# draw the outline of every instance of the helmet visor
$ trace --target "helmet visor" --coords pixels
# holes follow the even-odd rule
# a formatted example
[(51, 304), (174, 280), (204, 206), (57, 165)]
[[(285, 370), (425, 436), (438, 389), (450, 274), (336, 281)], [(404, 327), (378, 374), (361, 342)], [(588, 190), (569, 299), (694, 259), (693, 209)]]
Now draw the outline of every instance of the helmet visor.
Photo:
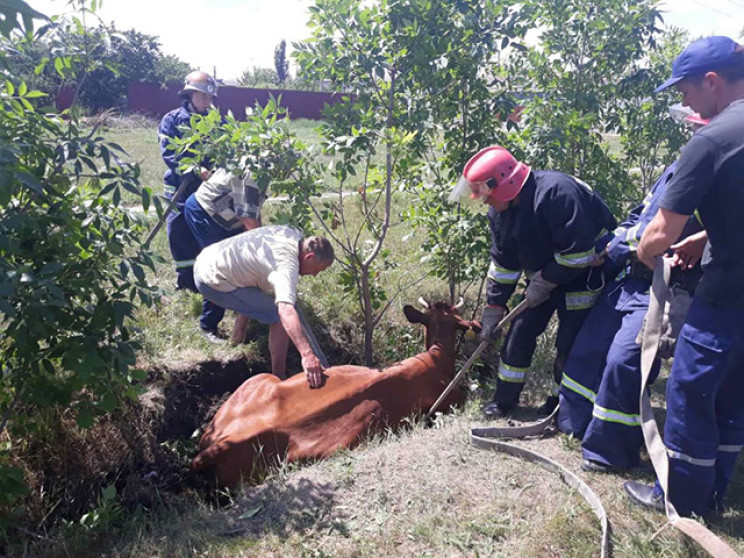
[(449, 200), (452, 203), (461, 203), (464, 201), (482, 199), (486, 198), (490, 194), (490, 189), (486, 182), (481, 181), (475, 182), (469, 180), (462, 175), (450, 193)]

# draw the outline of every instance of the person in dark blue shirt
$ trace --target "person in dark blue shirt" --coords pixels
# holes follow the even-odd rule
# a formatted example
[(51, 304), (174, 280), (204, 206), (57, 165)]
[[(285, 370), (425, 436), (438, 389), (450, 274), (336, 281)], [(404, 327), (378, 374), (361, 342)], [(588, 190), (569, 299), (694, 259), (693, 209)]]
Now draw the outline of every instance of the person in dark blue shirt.
[[(203, 71), (195, 71), (188, 74), (179, 95), (182, 101), (180, 107), (171, 111), (164, 116), (159, 126), (158, 135), (162, 157), (167, 167), (164, 176), (164, 195), (167, 200), (172, 200), (183, 184), (184, 186), (175, 202), (175, 206), (168, 216), (166, 224), (170, 250), (175, 263), (177, 275), (177, 288), (197, 292), (193, 276), (193, 263), (202, 248), (194, 237), (185, 220), (183, 210), (186, 201), (210, 175), (210, 164), (206, 161), (202, 163), (201, 168), (184, 176), (178, 168), (180, 160), (185, 154), (178, 154), (170, 145), (171, 139), (183, 137), (181, 128), (189, 125), (194, 114), (207, 115), (218, 92), (218, 85), (213, 77)], [(218, 330), (218, 325), (224, 315), (225, 310), (203, 299), (200, 327), (205, 337), (210, 341), (217, 343), (224, 342)]]
[(471, 199), (481, 199), (490, 206), (488, 216), (492, 240), (491, 263), (487, 278), (487, 302), (482, 318), (484, 339), (496, 336), (495, 327), (507, 313), (507, 304), (523, 271), (530, 281), (524, 295), (530, 308), (514, 320), (504, 342), (493, 400), (484, 407), (485, 417), (494, 418), (508, 414), (518, 403), (539, 335), (545, 330), (552, 315), (557, 311), (559, 320), (556, 344), (557, 354), (553, 368), (556, 385), (553, 393), (538, 411), (540, 415), (548, 415), (558, 403), (557, 392), (566, 358), (576, 335), (604, 284), (601, 268), (590, 268), (598, 251), (602, 250), (611, 237), (616, 221), (603, 201), (589, 186), (574, 177), (555, 171), (537, 171), (518, 161), (505, 148), (494, 146), (480, 151), (466, 164), (462, 178), (450, 197), (453, 201), (469, 191)]
[[(714, 36), (696, 40), (674, 60), (671, 77), (657, 91), (674, 85), (683, 96), (682, 103), (712, 121), (694, 135), (682, 151), (675, 173), (668, 185), (657, 214), (647, 227), (638, 247), (638, 257), (650, 269), (681, 233), (690, 216), (697, 211), (708, 234), (708, 242), (703, 259), (703, 276), (679, 336), (667, 388), (667, 414), (664, 429), (664, 439), (669, 461), (667, 495), (669, 502), (681, 516), (704, 515), (721, 509), (737, 457), (744, 445), (744, 280), (744, 229), (741, 225), (744, 213), (744, 47), (727, 37)], [(632, 500), (646, 506), (660, 508), (664, 506), (664, 492), (658, 480), (655, 487), (627, 481), (624, 488)]]

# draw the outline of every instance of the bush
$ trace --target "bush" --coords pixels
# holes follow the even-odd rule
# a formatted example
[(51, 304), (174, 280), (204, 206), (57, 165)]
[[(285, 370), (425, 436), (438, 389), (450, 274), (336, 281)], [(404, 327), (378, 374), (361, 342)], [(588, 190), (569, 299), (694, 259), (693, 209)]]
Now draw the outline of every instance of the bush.
[[(126, 162), (124, 150), (97, 135), (97, 128), (85, 129), (79, 123), (79, 110), (73, 110), (63, 120), (42, 104), (45, 94), (28, 88), (16, 67), (0, 54), (7, 79), (0, 84), (0, 295), (0, 438), (5, 443), (0, 450), (0, 506), (10, 506), (22, 490), (18, 468), (10, 464), (14, 452), (29, 445), (39, 429), (44, 407), (73, 413), (80, 428), (91, 427), (97, 414), (112, 412), (125, 398), (137, 399), (137, 383), (145, 373), (134, 369), (136, 344), (132, 339), (130, 319), (137, 304), (151, 305), (155, 291), (148, 283), (144, 269), (154, 267), (151, 253), (140, 245), (144, 227), (138, 218), (120, 205), (123, 189), (141, 196), (145, 211), (150, 207), (151, 192), (139, 184), (140, 167)], [(31, 34), (33, 12), (21, 1), (12, 5), (25, 11), (23, 27), (7, 7), (0, 7), (5, 22), (15, 21), (14, 28)], [(9, 39), (14, 29), (2, 30)]]

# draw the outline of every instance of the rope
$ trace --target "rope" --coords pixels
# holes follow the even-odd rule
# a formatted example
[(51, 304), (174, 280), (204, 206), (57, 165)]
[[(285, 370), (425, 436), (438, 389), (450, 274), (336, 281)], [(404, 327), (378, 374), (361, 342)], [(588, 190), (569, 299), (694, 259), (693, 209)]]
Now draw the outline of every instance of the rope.
[(714, 558), (741, 558), (730, 546), (700, 523), (691, 519), (680, 517), (668, 496), (669, 462), (665, 447), (656, 423), (647, 388), (652, 368), (656, 357), (661, 336), (664, 309), (669, 300), (669, 282), (671, 274), (671, 259), (658, 256), (655, 267), (649, 307), (646, 318), (641, 355), (641, 368), (642, 378), (640, 396), (640, 405), (643, 435), (647, 450), (660, 484), (664, 491), (666, 516), (671, 524), (696, 542)]

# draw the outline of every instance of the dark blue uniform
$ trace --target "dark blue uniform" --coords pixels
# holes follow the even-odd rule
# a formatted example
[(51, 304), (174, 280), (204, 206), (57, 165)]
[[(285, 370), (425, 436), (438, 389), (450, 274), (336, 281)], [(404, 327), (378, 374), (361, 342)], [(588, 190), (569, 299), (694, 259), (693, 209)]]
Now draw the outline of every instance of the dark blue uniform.
[(487, 281), (487, 301), (489, 305), (506, 306), (523, 270), (529, 275), (540, 270), (545, 279), (558, 285), (551, 293), (549, 300), (539, 306), (527, 310), (514, 320), (504, 343), (494, 399), (502, 410), (508, 411), (517, 404), (536, 345), (536, 339), (545, 329), (554, 312), (558, 311), (559, 327), (556, 342), (557, 355), (554, 366), (555, 383), (560, 381), (564, 363), (578, 330), (596, 299), (603, 285), (601, 269), (588, 267), (598, 249), (603, 249), (616, 223), (607, 206), (587, 185), (568, 175), (553, 171), (533, 171), (519, 195), (519, 203), (500, 213), (491, 208), (488, 215), (492, 238), (491, 264)]
[[(174, 151), (168, 148), (170, 139), (183, 136), (178, 126), (189, 125), (192, 114), (190, 111), (191, 105), (188, 100), (184, 100), (180, 107), (166, 114), (159, 125), (158, 134), (162, 158), (168, 167), (164, 175), (164, 197), (170, 202), (183, 181), (188, 182), (185, 190), (179, 197), (174, 208), (168, 216), (166, 226), (170, 250), (176, 266), (177, 278), (177, 288), (198, 292), (194, 283), (193, 266), (196, 257), (202, 248), (194, 237), (184, 218), (183, 211), (185, 202), (199, 187), (201, 180), (198, 176), (191, 174), (182, 176), (178, 170), (179, 158)], [(224, 310), (204, 299), (200, 321), (202, 329), (215, 331), (224, 314)], [(207, 169), (209, 164), (203, 164)]]
[(744, 444), (744, 306), (744, 177), (744, 98), (732, 103), (692, 137), (682, 152), (676, 172), (661, 203), (662, 208), (681, 215), (690, 215), (697, 209), (708, 234), (709, 242), (703, 260), (703, 276), (680, 334), (667, 387), (667, 413), (664, 431), (664, 440), (669, 458), (669, 498), (680, 515), (705, 514), (711, 504), (720, 504), (728, 486), (737, 456)]
[[(631, 264), (631, 259), (647, 225), (657, 213), (668, 182), (674, 174), (675, 162), (659, 178), (643, 201), (615, 231), (615, 236), (607, 246), (608, 259), (615, 268), (622, 269), (619, 278), (608, 285), (582, 327), (569, 354), (560, 389), (559, 430), (583, 438), (582, 451), (585, 458), (618, 468), (631, 468), (639, 464), (639, 450), (643, 443), (639, 407), (641, 347), (636, 341), (648, 308), (651, 273), (640, 263)], [(678, 273), (675, 269), (675, 281), (685, 281), (685, 288), (693, 289), (698, 275), (693, 271)], [(693, 217), (682, 236), (698, 232), (702, 228)], [(652, 379), (658, 375), (659, 364), (657, 360), (652, 371)]]

